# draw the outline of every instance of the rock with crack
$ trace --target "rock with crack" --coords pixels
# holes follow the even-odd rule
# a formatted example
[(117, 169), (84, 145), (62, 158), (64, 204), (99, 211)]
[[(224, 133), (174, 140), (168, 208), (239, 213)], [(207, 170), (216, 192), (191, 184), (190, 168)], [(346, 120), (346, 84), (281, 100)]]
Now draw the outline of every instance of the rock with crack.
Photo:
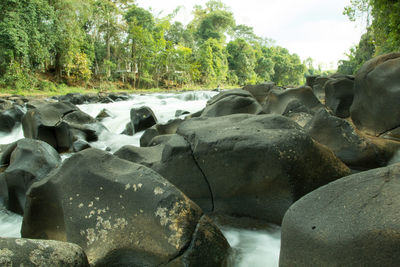
[(214, 211), (232, 215), (247, 216), (265, 220), (273, 223), (280, 224), (284, 214), (291, 204), (305, 194), (332, 181), (349, 174), (350, 170), (328, 149), (314, 141), (294, 122), (282, 116), (274, 115), (257, 115), (238, 114), (215, 118), (196, 118), (183, 122), (176, 132), (185, 138), (191, 146), (194, 158), (210, 186), (214, 203)]
[(61, 152), (72, 151), (74, 142), (79, 140), (83, 140), (88, 142), (97, 141), (99, 136), (102, 132), (107, 130), (101, 123), (87, 114), (81, 111), (75, 106), (68, 102), (57, 102), (40, 106), (34, 109), (29, 110), (22, 118), (22, 124), (25, 137), (44, 141), (54, 147), (57, 151)]
[(234, 114), (258, 114), (263, 113), (261, 105), (257, 101), (249, 92), (244, 90), (237, 89), (223, 92), (215, 96), (208, 101), (206, 106), (201, 115), (201, 117), (216, 117)]
[(146, 147), (124, 146), (114, 154), (118, 157), (129, 161), (144, 165), (153, 169), (182, 191), (187, 196), (202, 208), (204, 211), (209, 212), (213, 210), (213, 204), (212, 195), (207, 181), (193, 156), (190, 144), (181, 136), (176, 135), (170, 135), (168, 139), (156, 146)]
[[(63, 165), (44, 179), (33, 184), (27, 194), (27, 203), (21, 232), (23, 237), (62, 240), (80, 245), (85, 251), (92, 266), (154, 266), (170, 264), (182, 256), (187, 259), (212, 257), (218, 251), (213, 251), (214, 244), (207, 249), (190, 250), (193, 241), (197, 235), (209, 235), (210, 243), (216, 242), (225, 247), (225, 255), (230, 251), (226, 240), (220, 236), (218, 231), (213, 233), (206, 230), (213, 225), (202, 228), (198, 226), (203, 214), (200, 208), (169, 182), (154, 171), (144, 166), (120, 159), (103, 151), (91, 148), (76, 154), (64, 161)], [(216, 266), (222, 265), (223, 258)], [(197, 229), (205, 229), (200, 234)], [(205, 255), (195, 256), (197, 252)], [(173, 266), (184, 266), (177, 264)]]
[(297, 88), (284, 90), (271, 90), (266, 101), (264, 105), (264, 112), (268, 114), (276, 114), (280, 115), (284, 114), (288, 106), (291, 102), (295, 100), (299, 101), (303, 105), (311, 112), (315, 112), (321, 108), (323, 108), (323, 106), (316, 97), (313, 93), (311, 88), (307, 86)]
[(340, 159), (348, 166), (353, 169), (359, 170), (363, 170), (386, 166), (388, 162), (392, 157), (394, 152), (400, 149), (400, 143), (392, 142), (392, 146), (380, 146), (379, 143), (390, 142), (382, 139), (377, 142), (377, 140), (371, 139), (371, 140), (356, 131), (348, 121), (341, 119), (330, 114), (324, 110), (320, 110), (304, 128), (309, 135), (321, 144), (325, 145), (331, 149), (339, 159)]
[(280, 260), (280, 266), (398, 266), (400, 261), (399, 246), (400, 225), (398, 213), (400, 206), (400, 163), (391, 166), (358, 173), (338, 180), (316, 190), (297, 201), (288, 211), (283, 219)]
[(83, 250), (77, 245), (70, 243), (51, 240), (38, 240), (19, 238), (0, 238), (0, 266), (58, 266), (81, 267), (88, 267), (90, 266)]
[(7, 146), (7, 147), (2, 153), (0, 159), (0, 165), (6, 167), (5, 171), (0, 174), (0, 202), (8, 209), (18, 214), (22, 214), (25, 206), (25, 193), (33, 182), (38, 181), (46, 176), (51, 171), (56, 168), (62, 163), (59, 154), (49, 145), (42, 141), (30, 139), (22, 139)]
[(355, 79), (354, 94), (354, 99), (350, 110), (352, 119), (357, 128), (371, 135), (380, 135), (400, 126), (400, 110), (399, 106), (400, 100), (400, 53), (391, 53), (374, 58), (366, 62), (358, 72)]

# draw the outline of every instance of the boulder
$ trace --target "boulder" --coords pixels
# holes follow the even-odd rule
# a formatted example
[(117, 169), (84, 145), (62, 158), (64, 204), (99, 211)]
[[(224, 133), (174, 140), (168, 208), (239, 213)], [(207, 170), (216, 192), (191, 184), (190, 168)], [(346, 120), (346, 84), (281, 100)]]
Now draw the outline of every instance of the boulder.
[(194, 158), (190, 144), (181, 136), (177, 135), (169, 135), (168, 139), (156, 146), (140, 148), (132, 146), (124, 146), (114, 154), (123, 159), (150, 167), (165, 178), (170, 182), (177, 187), (205, 211), (209, 212), (213, 210), (213, 197), (207, 179), (202, 172)]
[(0, 238), (0, 266), (57, 266), (80, 267), (88, 267), (90, 266), (83, 250), (77, 245), (69, 243), (51, 240), (38, 240), (19, 238)]
[(57, 99), (60, 101), (67, 102), (69, 102), (75, 105), (79, 105), (83, 104), (87, 102), (86, 99), (85, 95), (83, 95), (79, 93), (68, 93), (68, 94), (61, 96)]
[(358, 72), (355, 79), (354, 92), (354, 99), (350, 110), (352, 119), (357, 128), (371, 135), (380, 135), (384, 133), (400, 126), (400, 111), (399, 107), (400, 99), (400, 53), (392, 53), (373, 58), (365, 63)]
[[(155, 126), (153, 126), (145, 130), (143, 134), (140, 139), (140, 145), (141, 147), (145, 147), (150, 146), (151, 142), (152, 141), (154, 137), (158, 136), (159, 134)], [(126, 134), (126, 130), (122, 133), (125, 134)]]
[(341, 118), (346, 118), (350, 116), (350, 106), (352, 105), (354, 96), (354, 80), (345, 77), (341, 78), (333, 79), (327, 81), (324, 86), (325, 90), (325, 105), (337, 116)]
[(215, 118), (197, 118), (184, 121), (178, 129), (177, 133), (185, 138), (190, 144), (195, 161), (208, 183), (213, 197), (214, 211), (231, 215), (246, 216), (265, 220), (273, 223), (280, 224), (284, 214), (291, 204), (305, 194), (317, 188), (334, 180), (349, 174), (350, 170), (326, 148), (315, 142), (304, 132), (300, 126), (285, 117), (276, 115), (256, 115), (239, 114)]
[(243, 90), (250, 92), (253, 97), (259, 102), (257, 103), (263, 104), (265, 101), (268, 95), (269, 91), (275, 88), (276, 88), (276, 86), (274, 82), (265, 82), (267, 83), (263, 83), (255, 85), (245, 85), (247, 86), (243, 87)]
[(242, 90), (229, 90), (221, 93), (215, 96), (208, 101), (206, 106), (201, 115), (201, 117), (216, 117), (234, 114), (258, 114), (262, 113), (262, 107), (250, 93), (246, 91)]
[[(201, 233), (198, 232), (203, 215), (201, 209), (180, 191), (157, 173), (144, 166), (120, 159), (103, 151), (91, 148), (75, 154), (64, 161), (63, 165), (44, 179), (32, 185), (27, 195), (27, 203), (21, 232), (23, 237), (62, 240), (80, 245), (86, 253), (90, 264), (96, 266), (157, 266), (161, 265), (184, 266), (178, 263), (173, 265), (181, 255), (191, 258), (210, 257), (217, 258), (222, 249), (213, 251), (217, 243), (226, 248), (225, 255), (230, 247), (217, 230), (213, 232), (206, 230), (214, 225), (202, 227)], [(209, 248), (189, 250), (192, 246), (193, 239), (202, 234), (207, 236), (209, 244), (213, 244)], [(223, 259), (215, 265), (221, 266)]]
[(101, 132), (106, 131), (105, 127), (95, 119), (80, 110), (75, 106), (68, 102), (59, 102), (55, 103), (50, 103), (28, 111), (22, 118), (22, 124), (25, 137), (44, 141), (51, 145), (59, 152), (71, 151), (74, 143), (79, 140), (83, 140), (89, 142), (97, 141)]
[(314, 112), (323, 107), (323, 106), (316, 97), (313, 93), (311, 88), (307, 86), (297, 88), (293, 89), (281, 90), (271, 90), (264, 106), (264, 112), (268, 114), (276, 114), (280, 115), (284, 114), (287, 109), (289, 104), (293, 101), (296, 100), (306, 107), (310, 112)]
[(0, 198), (3, 205), (8, 209), (16, 213), (22, 214), (25, 206), (25, 194), (33, 182), (38, 181), (43, 178), (52, 170), (60, 165), (61, 159), (57, 152), (49, 145), (42, 141), (30, 139), (22, 139), (9, 145), (8, 146), (1, 155), (0, 160), (1, 166), (6, 166), (5, 171), (0, 174)]
[(113, 112), (111, 112), (108, 110), (104, 108), (104, 109), (101, 110), (96, 117), (96, 120), (102, 121), (103, 119), (111, 117), (111, 118), (114, 117), (112, 113)]
[(26, 109), (20, 106), (16, 105), (11, 108), (0, 112), (0, 131), (3, 132), (10, 133), (14, 128), (17, 125), (21, 122), (22, 118), (26, 111)]
[(149, 107), (143, 106), (145, 107), (136, 108), (132, 108), (130, 112), (130, 116), (131, 120), (130, 122), (133, 133), (137, 133), (138, 132), (143, 131), (151, 127), (157, 123), (157, 121), (156, 117), (153, 112)]
[(9, 109), (13, 107), (13, 102), (9, 100), (0, 98), (0, 110), (5, 110)]
[(348, 121), (341, 119), (330, 114), (324, 110), (320, 110), (304, 128), (309, 135), (321, 144), (325, 145), (333, 151), (336, 156), (352, 169), (363, 170), (385, 166), (393, 155), (393, 152), (387, 151), (378, 146), (368, 139), (359, 134)]
[(183, 121), (182, 119), (172, 119), (165, 123), (159, 123), (147, 129), (141, 137), (140, 139), (140, 143), (141, 147), (153, 146), (152, 144), (154, 138), (159, 136), (175, 134), (177, 129), (179, 126)]
[(398, 266), (400, 261), (399, 246), (400, 225), (398, 213), (400, 206), (400, 163), (391, 166), (354, 174), (338, 180), (316, 190), (305, 196), (291, 206), (284, 218), (282, 226), (280, 261), (280, 266), (372, 266)]

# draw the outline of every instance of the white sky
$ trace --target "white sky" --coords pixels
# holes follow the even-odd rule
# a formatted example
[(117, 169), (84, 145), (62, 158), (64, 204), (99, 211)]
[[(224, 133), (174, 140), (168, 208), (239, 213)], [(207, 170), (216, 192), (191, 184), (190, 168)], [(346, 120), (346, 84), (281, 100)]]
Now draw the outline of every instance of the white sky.
[[(309, 57), (313, 58), (316, 64), (322, 64), (324, 69), (329, 69), (336, 68), (338, 60), (344, 59), (351, 46), (357, 44), (364, 30), (362, 26), (348, 20), (346, 16), (342, 14), (344, 7), (349, 5), (350, 0), (237, 0), (225, 0), (224, 3), (229, 6), (234, 14), (237, 24), (245, 24), (254, 28), (254, 32), (258, 35), (264, 37), (271, 38), (276, 41), (276, 44), (289, 49), (290, 53), (297, 53), (303, 60)], [(136, 3), (140, 6), (147, 9), (151, 7), (155, 15), (162, 11), (162, 15), (166, 15), (172, 12), (179, 5), (185, 6), (176, 19), (186, 24), (192, 19), (191, 13), (193, 5), (198, 4), (204, 6), (207, 0), (136, 0)]]

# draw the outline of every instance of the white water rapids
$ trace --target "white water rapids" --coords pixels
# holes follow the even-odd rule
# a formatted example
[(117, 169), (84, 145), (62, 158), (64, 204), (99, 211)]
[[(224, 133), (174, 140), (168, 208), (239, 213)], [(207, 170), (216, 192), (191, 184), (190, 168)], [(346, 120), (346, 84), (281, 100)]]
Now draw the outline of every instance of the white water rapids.
[[(216, 94), (215, 92), (185, 92), (187, 93), (175, 94), (170, 93), (160, 94), (138, 95), (132, 95), (129, 101), (118, 102), (107, 104), (91, 104), (79, 105), (79, 108), (83, 111), (94, 117), (104, 108), (108, 110), (112, 116), (103, 120), (102, 123), (108, 128), (109, 132), (101, 135), (98, 141), (91, 145), (101, 149), (108, 147), (114, 152), (124, 145), (133, 145), (138, 146), (142, 133), (138, 133), (133, 136), (128, 136), (120, 134), (125, 128), (130, 119), (130, 109), (134, 107), (148, 106), (152, 109), (157, 118), (159, 123), (164, 123), (171, 119), (175, 118), (175, 114), (176, 110), (182, 110), (192, 112), (200, 111), (206, 104), (207, 100)], [(259, 267), (274, 267), (278, 266), (280, 243), (280, 227), (272, 226), (264, 230), (251, 230), (234, 227), (222, 226), (221, 230), (234, 250), (233, 254), (229, 261), (231, 267), (242, 267), (246, 266)], [(22, 217), (18, 215), (0, 210), (0, 236), (7, 237), (20, 237), (20, 230), (22, 222)], [(0, 134), (0, 144), (7, 144), (23, 138), (22, 127), (18, 126), (9, 135)], [(63, 155), (62, 158), (68, 157), (68, 155)]]

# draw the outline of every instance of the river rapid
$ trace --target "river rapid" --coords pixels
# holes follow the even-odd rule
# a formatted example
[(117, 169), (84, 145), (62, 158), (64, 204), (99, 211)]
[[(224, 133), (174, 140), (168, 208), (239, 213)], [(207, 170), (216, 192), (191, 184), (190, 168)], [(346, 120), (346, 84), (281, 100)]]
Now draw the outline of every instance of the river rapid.
[[(94, 147), (101, 149), (109, 148), (113, 153), (126, 144), (139, 146), (140, 138), (143, 132), (138, 133), (133, 136), (128, 136), (120, 134), (125, 128), (130, 119), (130, 109), (136, 107), (147, 106), (151, 108), (156, 116), (159, 123), (164, 123), (171, 119), (175, 118), (175, 114), (177, 110), (187, 111), (192, 113), (200, 110), (205, 107), (206, 103), (217, 92), (201, 91), (198, 92), (170, 93), (139, 95), (131, 95), (129, 101), (124, 101), (106, 104), (87, 104), (77, 106), (83, 111), (94, 117), (103, 109), (107, 109), (112, 116), (104, 119), (102, 123), (108, 128), (109, 132), (104, 133), (100, 136), (98, 141), (91, 144)], [(280, 228), (277, 226), (269, 225), (260, 229), (254, 230), (250, 225), (232, 226), (225, 224), (220, 224), (223, 233), (234, 251), (229, 261), (231, 267), (242, 267), (246, 266), (259, 267), (278, 267), (280, 243)], [(10, 212), (0, 210), (0, 236), (5, 237), (20, 237), (20, 231), (22, 223), (22, 216), (14, 214)], [(0, 144), (7, 144), (23, 138), (22, 126), (18, 126), (8, 135), (0, 134)], [(72, 154), (65, 154), (61, 156), (64, 160)]]

